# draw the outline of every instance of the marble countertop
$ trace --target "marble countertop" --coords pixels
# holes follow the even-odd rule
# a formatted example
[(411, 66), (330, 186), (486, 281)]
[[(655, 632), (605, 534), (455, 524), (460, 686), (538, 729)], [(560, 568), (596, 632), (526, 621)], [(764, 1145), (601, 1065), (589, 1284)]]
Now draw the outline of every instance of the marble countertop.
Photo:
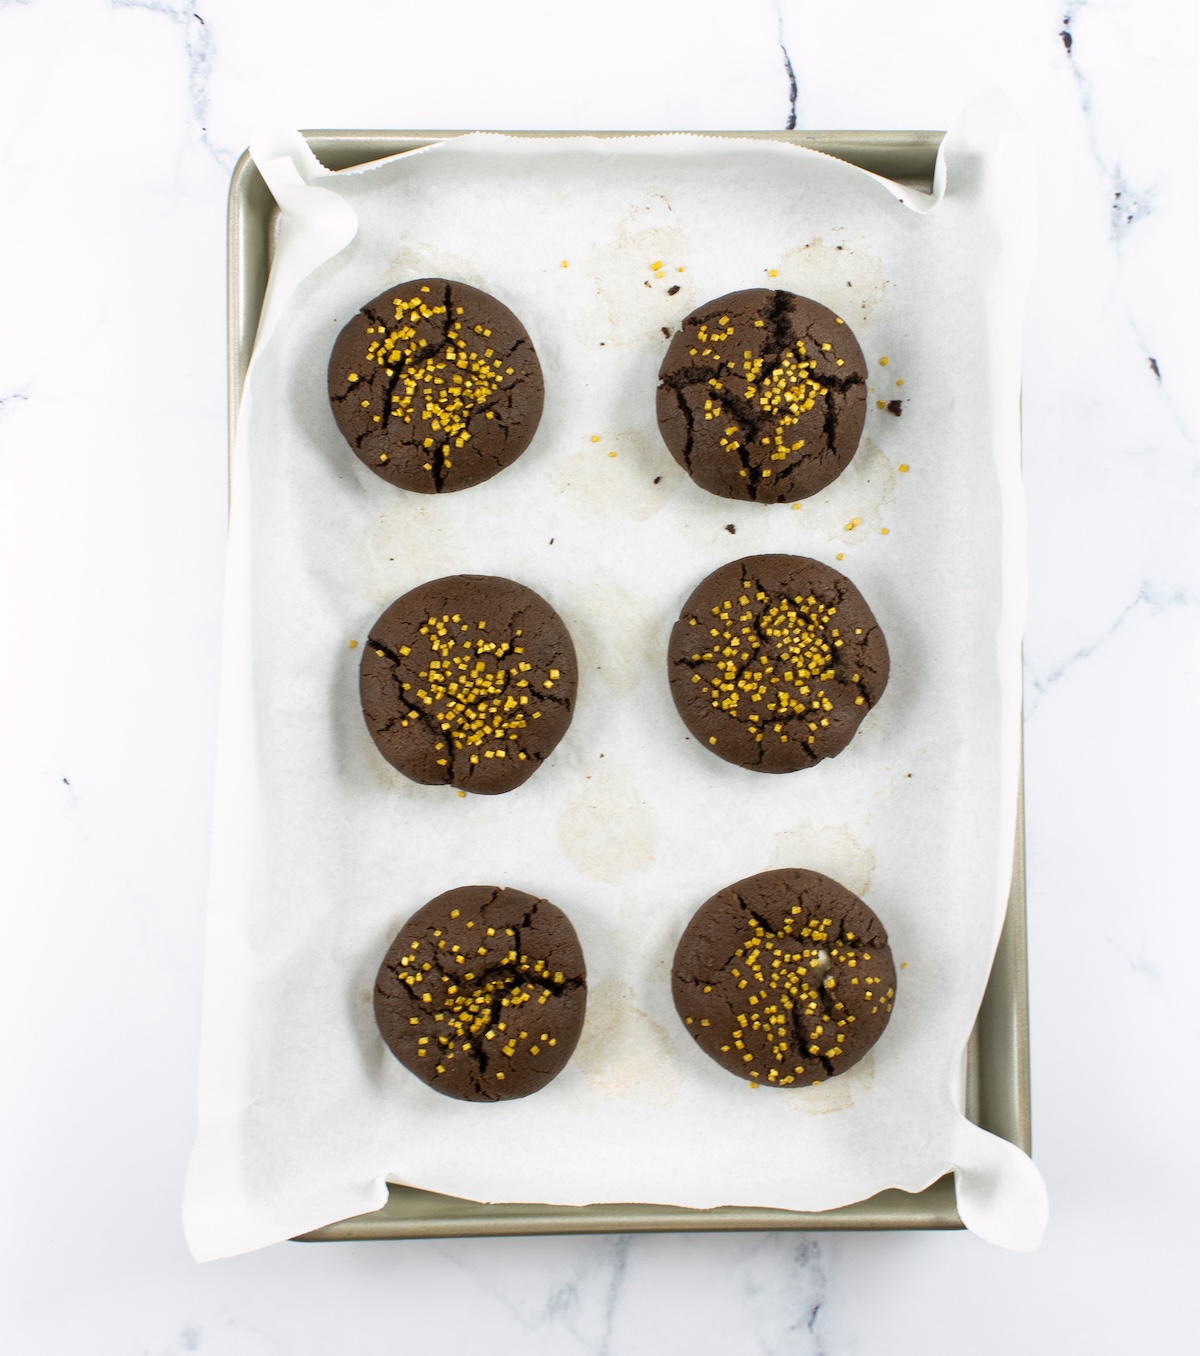
[[(939, 1354), (1184, 1349), (1184, 1300), (1195, 1271), (1196, 1006), (1187, 999), (1198, 931), (1186, 847), (1195, 824), (1196, 518), (1196, 18), (1189, 0), (1015, 0), (994, 8), (931, 0), (918, 4), (616, 0), (599, 10), (525, 1), (417, 7), (402, 0), (199, 0), (0, 0), (0, 272), (0, 550), (4, 555), (6, 939), (0, 951), (5, 1177), (2, 1345), (16, 1354), (295, 1356), (436, 1345), (449, 1326), (533, 1353)], [(186, 1256), (177, 1212), (191, 1138), (225, 521), (224, 206), (231, 169), (256, 127), (944, 128), (967, 96), (1003, 87), (1035, 129), (1042, 230), (1025, 347), (1024, 444), (1030, 518), (1026, 746), (1035, 1156), (1051, 1191), (1051, 1226), (1040, 1253), (1008, 1255), (964, 1234), (650, 1236), (279, 1247), (199, 1267)]]

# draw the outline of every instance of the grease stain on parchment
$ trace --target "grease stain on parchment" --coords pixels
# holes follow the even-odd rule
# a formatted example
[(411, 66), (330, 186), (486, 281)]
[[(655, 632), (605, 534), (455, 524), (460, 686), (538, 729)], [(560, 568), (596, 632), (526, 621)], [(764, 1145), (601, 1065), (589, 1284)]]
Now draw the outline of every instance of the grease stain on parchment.
[[(646, 675), (657, 673), (664, 664), (666, 637), (659, 615), (660, 600), (634, 594), (608, 578), (594, 583), (577, 585), (565, 617), (579, 656), (580, 668), (590, 682), (596, 678), (614, 694), (626, 694), (634, 690)], [(615, 636), (620, 636), (620, 644), (612, 643)]]
[(624, 773), (597, 770), (585, 784), (572, 793), (558, 819), (557, 836), (563, 852), (587, 877), (612, 884), (653, 862), (655, 858), (655, 832), (650, 809)]
[(849, 1109), (854, 1106), (854, 1093), (856, 1089), (864, 1092), (870, 1089), (874, 1081), (874, 1052), (868, 1052), (859, 1063), (846, 1072), (816, 1086), (798, 1090), (793, 1098), (793, 1105), (805, 1115), (824, 1115)]
[(770, 862), (770, 868), (796, 867), (819, 872), (832, 878), (856, 895), (863, 896), (870, 887), (875, 867), (875, 857), (871, 850), (862, 846), (846, 826), (818, 826), (807, 823), (800, 823), (791, 828), (777, 832)]
[(494, 295), (495, 282), (489, 285), (477, 267), (465, 257), (421, 241), (402, 238), (395, 253), (381, 274), (382, 281), (379, 290), (427, 277), (445, 278), (464, 283)]
[[(652, 192), (633, 205), (618, 224), (614, 238), (594, 247), (588, 266), (597, 281), (593, 326), (608, 347), (642, 343), (647, 334), (657, 334), (665, 325), (672, 333), (680, 320), (696, 304), (687, 270), (687, 238), (676, 222), (670, 200), (661, 192)], [(654, 262), (662, 265), (657, 271), (650, 267)]]
[[(827, 245), (819, 236), (781, 256), (779, 278), (774, 284), (821, 302), (843, 318), (853, 327), (861, 320), (867, 319), (889, 285), (882, 260), (868, 252), (845, 246)], [(872, 354), (866, 353), (868, 369), (873, 367)]]
[(895, 527), (890, 512), (897, 489), (897, 474), (893, 461), (873, 437), (864, 435), (849, 466), (830, 487), (802, 503), (803, 525), (806, 530), (822, 532), (832, 547), (844, 551), (846, 546), (862, 544), (879, 536), (881, 527)]
[(640, 1100), (667, 1101), (678, 1083), (679, 1076), (672, 1053), (672, 1043), (665, 1029), (636, 1004), (634, 991), (628, 983), (614, 979), (606, 979), (589, 986), (584, 1028), (572, 1062), (585, 1076), (591, 1089), (601, 1093), (621, 1095), (636, 1093)]
[(680, 487), (679, 477), (664, 474), (675, 467), (662, 441), (654, 431), (652, 392), (647, 429), (627, 428), (601, 433), (599, 443), (588, 441), (575, 449), (559, 452), (547, 469), (548, 483), (571, 502), (578, 512), (590, 518), (647, 520), (667, 505)]

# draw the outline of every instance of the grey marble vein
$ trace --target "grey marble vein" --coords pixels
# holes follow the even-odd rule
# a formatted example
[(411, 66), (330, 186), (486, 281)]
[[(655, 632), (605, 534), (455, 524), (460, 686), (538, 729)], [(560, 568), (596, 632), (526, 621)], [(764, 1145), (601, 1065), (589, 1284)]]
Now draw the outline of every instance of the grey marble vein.
[(15, 405), (29, 400), (31, 395), (26, 391), (14, 391), (0, 397), (0, 414), (7, 412)]
[(815, 1238), (776, 1233), (762, 1236), (741, 1263), (743, 1275), (744, 1312), (753, 1319), (753, 1335), (763, 1356), (830, 1356), (822, 1333), (824, 1312), (828, 1296), (828, 1284), (823, 1265), (820, 1243)]
[(1026, 704), (1026, 718), (1032, 716), (1046, 694), (1063, 676), (1080, 662), (1089, 658), (1116, 636), (1134, 614), (1144, 609), (1156, 616), (1171, 608), (1195, 606), (1199, 600), (1184, 589), (1165, 590), (1148, 581), (1144, 581), (1133, 598), (1124, 605), (1116, 617), (1100, 636), (1080, 647), (1040, 677), (1027, 671), (1029, 689), (1033, 694)]
[(778, 42), (781, 51), (788, 80), (789, 98), (789, 111), (785, 124), (786, 130), (795, 130), (797, 122), (798, 83), (793, 65), (784, 39), (782, 5), (777, 6)]
[(1110, 210), (1110, 231), (1118, 244), (1122, 243), (1131, 227), (1153, 211), (1153, 190), (1145, 188), (1137, 189), (1128, 179), (1119, 160), (1114, 160), (1104, 152), (1097, 137), (1093, 117), (1094, 87), (1087, 70), (1086, 49), (1072, 25), (1088, 7), (1088, 0), (1069, 0), (1065, 7), (1059, 36), (1077, 88), (1089, 146), (1098, 167), (1111, 186)]
[(603, 1316), (603, 1326), (596, 1352), (598, 1356), (612, 1356), (612, 1343), (617, 1307), (628, 1272), (630, 1247), (633, 1241), (632, 1236), (617, 1236), (612, 1241), (610, 1260), (611, 1270), (604, 1299)]
[(141, 10), (169, 19), (183, 34), (187, 67), (187, 81), (191, 118), (198, 139), (223, 169), (231, 170), (234, 160), (233, 153), (211, 141), (207, 127), (210, 99), (209, 87), (215, 54), (211, 32), (202, 15), (192, 10), (185, 4), (172, 4), (165, 0), (109, 0), (111, 8)]

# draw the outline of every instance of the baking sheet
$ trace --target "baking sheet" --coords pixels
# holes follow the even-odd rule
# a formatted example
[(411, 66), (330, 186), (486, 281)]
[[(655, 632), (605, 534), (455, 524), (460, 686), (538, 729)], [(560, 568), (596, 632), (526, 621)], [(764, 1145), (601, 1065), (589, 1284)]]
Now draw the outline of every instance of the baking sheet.
[[(197, 1252), (236, 1250), (380, 1203), (383, 1177), (490, 1199), (646, 1199), (823, 1207), (891, 1185), (919, 1188), (957, 1162), (964, 1175), (985, 1154), (953, 1106), (954, 1069), (978, 1002), (1007, 887), (1015, 774), (1014, 604), (1001, 568), (1015, 482), (1015, 364), (981, 351), (980, 314), (1002, 338), (1020, 249), (1000, 253), (981, 278), (963, 222), (986, 232), (1020, 206), (993, 111), (991, 126), (960, 127), (948, 146), (949, 193), (933, 212), (919, 216), (865, 175), (815, 156), (681, 138), (617, 149), (463, 138), (458, 163), (440, 150), (335, 184), (359, 218), (355, 243), (289, 298), (276, 286), (274, 317), (288, 316), (248, 388), (271, 417), (244, 425), (230, 567), (259, 610), (232, 601), (205, 1058), (204, 1118), (189, 1190), (189, 1226)], [(840, 305), (865, 345), (915, 392), (903, 420), (878, 425), (848, 474), (798, 511), (731, 505), (696, 492), (655, 443), (649, 409), (661, 327), (708, 295), (758, 283), (773, 266), (781, 284), (835, 304), (821, 289), (850, 281), (860, 314)], [(402, 783), (374, 754), (358, 717), (348, 639), (444, 556), (458, 569), (514, 574), (558, 605), (598, 675), (562, 751), (520, 793), (489, 803)], [(702, 898), (735, 876), (781, 863), (814, 866), (860, 890), (885, 919), (906, 969), (896, 1016), (869, 1069), (796, 1094), (734, 1086), (677, 1031), (663, 975), (679, 928)], [(660, 640), (692, 582), (741, 548), (843, 555), (893, 642), (893, 688), (845, 755), (792, 779), (757, 778), (690, 749), (665, 696)], [(438, 888), (474, 878), (536, 889), (569, 909), (583, 937), (594, 979), (589, 1028), (572, 1067), (539, 1098), (501, 1108), (460, 1108), (412, 1083), (378, 1045), (368, 1014), (345, 1002), (348, 972), (362, 995), (394, 926)], [(558, 393), (531, 452), (495, 482), (434, 504), (414, 504), (347, 462), (312, 378), (347, 313), (389, 281), (439, 271), (492, 289), (526, 320)], [(767, 1135), (787, 1154), (788, 1174), (721, 1160), (728, 1142)], [(768, 200), (731, 258), (711, 184), (741, 204)], [(667, 301), (646, 265), (674, 249), (694, 290)], [(582, 176), (608, 203), (578, 200), (572, 223), (555, 188)], [(966, 335), (951, 322), (965, 289), (979, 301)], [(503, 183), (520, 185), (520, 219), (503, 223)], [(941, 812), (967, 793), (975, 812), (950, 830)], [(917, 495), (894, 468), (903, 457), (930, 477)], [(442, 884), (447, 814), (459, 874)], [(749, 821), (736, 844), (723, 841), (733, 804)], [(822, 1146), (811, 1172), (791, 1170), (805, 1143)], [(873, 228), (888, 232), (887, 274), (871, 247)], [(970, 929), (969, 946), (946, 946), (947, 922)], [(1023, 1172), (993, 1148), (984, 1171)], [(939, 364), (972, 399), (948, 400)], [(973, 641), (973, 665), (941, 643)], [(488, 1141), (487, 1159), (464, 1155), (461, 1144)], [(903, 602), (938, 598), (938, 617)], [(398, 197), (380, 209), (382, 174)], [(910, 298), (918, 288), (928, 308), (914, 319)], [(518, 258), (497, 221), (522, 238)]]

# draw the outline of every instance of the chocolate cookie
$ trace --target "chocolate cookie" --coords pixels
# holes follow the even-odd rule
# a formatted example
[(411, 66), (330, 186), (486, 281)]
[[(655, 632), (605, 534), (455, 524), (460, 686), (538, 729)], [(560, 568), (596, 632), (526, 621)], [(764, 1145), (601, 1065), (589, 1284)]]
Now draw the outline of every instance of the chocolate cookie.
[(586, 975), (582, 950), (570, 921), (556, 905), (515, 889), (467, 885), (441, 894), (417, 911), (396, 935), (378, 972), (373, 1005), (381, 1034), (397, 1060), (437, 1091), (464, 1101), (494, 1101), (522, 1097), (541, 1089), (564, 1068), (575, 1048), (582, 1027), (586, 1001)]
[(577, 685), (577, 665), (571, 638), (559, 616), (536, 592), (505, 578), (461, 574), (425, 583), (391, 604), (372, 627), (360, 666), (360, 692), (366, 724), (380, 752), (399, 772), (424, 785), (443, 784), (482, 794), (500, 794), (523, 784), (554, 749), (570, 724)]
[(821, 304), (782, 290), (753, 289), (725, 295), (692, 311), (672, 340), (660, 369), (657, 402), (659, 429), (673, 457), (704, 490), (727, 498), (772, 504), (810, 497), (834, 480), (852, 460), (862, 432), (866, 408), (866, 364), (861, 350), (848, 325)]
[(527, 332), (514, 315), (496, 299), (466, 284), (435, 278), (398, 284), (369, 302), (341, 331), (331, 355), (328, 378), (331, 407), (340, 431), (365, 465), (396, 486), (424, 494), (461, 490), (483, 482), (515, 461), (530, 444), (541, 416), (544, 390), (541, 368)]
[(668, 665), (672, 696), (685, 725), (704, 746), (727, 761), (759, 772), (782, 773), (801, 769), (842, 752), (885, 689), (889, 670), (888, 651), (882, 632), (861, 594), (843, 574), (810, 558), (778, 554), (748, 557), (722, 567), (704, 579), (689, 597), (670, 635)]
[(701, 1049), (725, 1069), (747, 1079), (772, 1086), (810, 1085), (849, 1069), (871, 1049), (887, 1025), (895, 996), (896, 972), (885, 929), (866, 904), (834, 880), (813, 871), (789, 868), (762, 873), (729, 885), (701, 906), (683, 933), (674, 958), (672, 982), (676, 1010)]

